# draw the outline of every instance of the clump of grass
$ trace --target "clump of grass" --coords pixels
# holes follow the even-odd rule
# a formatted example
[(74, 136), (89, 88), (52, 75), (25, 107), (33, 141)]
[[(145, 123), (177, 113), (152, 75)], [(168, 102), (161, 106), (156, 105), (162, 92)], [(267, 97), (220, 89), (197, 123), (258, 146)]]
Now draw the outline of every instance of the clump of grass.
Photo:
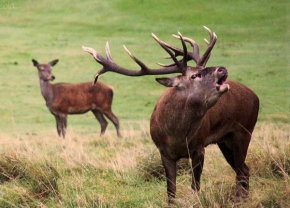
[(59, 177), (59, 175), (53, 166), (47, 163), (40, 163), (36, 164), (28, 164), (26, 168), (26, 171), (22, 179), (22, 183), (26, 186), (27, 186), (34, 196), (38, 198), (46, 198), (52, 196), (58, 196), (59, 193), (58, 188), (57, 181)]
[[(145, 181), (149, 181), (153, 179), (162, 180), (166, 179), (165, 178), (165, 171), (163, 166), (162, 163), (159, 152), (156, 150), (151, 153), (145, 156), (141, 157), (138, 158), (137, 163), (137, 169), (138, 169), (141, 176), (141, 177), (145, 179)], [(178, 176), (183, 175), (190, 174), (192, 169), (188, 159), (181, 159), (177, 164), (177, 174)]]
[(289, 136), (287, 132), (275, 125), (274, 125), (269, 128), (269, 124), (266, 126), (261, 126), (261, 131), (257, 131), (257, 136), (259, 137), (259, 141), (253, 141), (253, 145), (259, 148), (250, 148), (248, 157), (248, 161), (251, 166), (251, 173), (255, 175), (272, 177), (271, 176), (280, 178), (289, 179), (290, 167), (290, 149)]
[(23, 187), (33, 196), (37, 198), (46, 198), (50, 196), (54, 196), (58, 195), (58, 187), (57, 182), (59, 175), (55, 168), (47, 162), (35, 162), (29, 161), (23, 157), (20, 157), (14, 154), (9, 155), (3, 154), (0, 157), (0, 179), (2, 183), (6, 182), (10, 182), (19, 183)]
[(16, 178), (21, 175), (24, 171), (24, 167), (23, 167), (21, 162), (17, 156), (15, 155), (8, 155), (2, 154), (0, 157), (0, 183), (5, 183), (3, 182), (8, 181)]
[(43, 203), (34, 198), (26, 189), (22, 187), (17, 183), (11, 183), (10, 186), (6, 187), (1, 187), (0, 198), (0, 207), (10, 208), (11, 207), (42, 207)]
[(153, 178), (158, 179), (164, 179), (165, 177), (165, 173), (161, 160), (159, 153), (156, 151), (155, 151), (150, 154), (143, 157), (138, 158), (137, 163), (137, 168), (141, 177), (148, 181), (152, 180)]
[[(279, 155), (271, 161), (271, 169), (274, 174), (281, 177), (289, 177), (290, 169), (290, 155), (288, 154), (288, 155), (284, 157), (284, 155)], [(290, 149), (289, 147), (287, 148)], [(289, 153), (290, 151), (288, 152)]]

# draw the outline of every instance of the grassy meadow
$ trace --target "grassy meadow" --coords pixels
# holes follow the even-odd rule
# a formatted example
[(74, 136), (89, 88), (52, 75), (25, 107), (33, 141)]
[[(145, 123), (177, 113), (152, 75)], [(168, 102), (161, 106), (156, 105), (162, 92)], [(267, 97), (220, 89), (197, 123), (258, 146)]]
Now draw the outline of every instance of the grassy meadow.
[[(109, 1), (93, 0), (80, 1), (66, 0), (36, 1), (32, 0), (0, 0), (0, 7), (0, 184), (0, 207), (167, 207), (165, 180), (157, 149), (151, 140), (149, 132), (149, 121), (154, 105), (165, 88), (154, 81), (155, 76), (139, 77), (128, 77), (112, 73), (101, 76), (99, 80), (113, 86), (115, 90), (113, 105), (113, 112), (119, 117), (123, 138), (118, 140), (111, 122), (105, 137), (99, 137), (100, 126), (92, 113), (68, 117), (68, 131), (66, 140), (58, 138), (55, 127), (55, 119), (48, 111), (43, 98), (40, 93), (37, 71), (32, 64), (31, 59), (37, 59), (41, 64), (57, 58), (61, 61), (54, 67), (55, 82), (67, 82), (71, 83), (93, 81), (94, 74), (102, 67), (81, 49), (82, 45), (92, 47), (105, 55), (105, 43), (109, 40), (112, 56), (117, 64), (134, 70), (139, 67), (129, 58), (121, 45), (126, 45), (131, 52), (149, 66), (157, 68), (156, 62), (171, 63), (162, 58), (168, 54), (150, 37), (151, 31), (165, 41), (180, 47), (180, 42), (170, 36), (180, 31), (184, 36), (192, 37), (200, 46), (202, 52), (206, 48), (202, 38), (209, 38), (202, 26), (206, 25), (217, 33), (218, 40), (208, 65), (223, 65), (229, 70), (229, 79), (237, 80), (254, 90), (260, 99), (261, 105), (258, 124), (253, 136), (247, 160), (251, 170), (251, 192), (249, 198), (237, 206), (244, 207), (286, 207), (290, 202), (289, 174), (290, 168), (289, 117), (290, 93), (289, 53), (287, 49), (289, 34), (287, 8), (290, 4), (285, 1), (240, 1), (219, 0), (215, 1), (131, 0), (113, 0)], [(233, 192), (235, 175), (214, 144), (206, 149), (205, 167), (202, 177), (201, 191), (198, 195), (190, 190), (190, 168), (187, 161), (181, 161), (177, 186), (177, 198), (176, 207), (230, 207), (235, 206), (230, 199)]]

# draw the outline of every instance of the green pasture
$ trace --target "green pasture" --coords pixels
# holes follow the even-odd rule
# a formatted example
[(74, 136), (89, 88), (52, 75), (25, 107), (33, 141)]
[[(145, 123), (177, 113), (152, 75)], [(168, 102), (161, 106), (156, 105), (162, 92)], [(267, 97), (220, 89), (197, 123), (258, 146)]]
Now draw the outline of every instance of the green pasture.
[[(183, 0), (179, 1), (123, 0), (99, 1), (94, 0), (88, 1), (55, 0), (49, 1), (19, 0), (2, 0), (0, 6), (0, 38), (1, 42), (0, 63), (0, 130), (6, 132), (14, 130), (28, 130), (34, 132), (48, 128), (54, 128), (54, 119), (47, 110), (44, 100), (40, 93), (37, 71), (32, 65), (32, 57), (40, 62), (47, 62), (56, 58), (60, 59), (53, 72), (56, 77), (55, 82), (67, 82), (71, 83), (92, 81), (94, 75), (101, 66), (88, 54), (81, 49), (82, 45), (93, 47), (103, 54), (106, 41), (109, 41), (113, 58), (118, 64), (131, 69), (138, 69), (138, 65), (133, 62), (123, 49), (123, 45), (127, 46), (131, 52), (151, 67), (157, 67), (156, 62), (167, 62), (162, 58), (167, 55), (163, 50), (150, 36), (152, 32), (165, 41), (169, 42), (176, 46), (180, 47), (181, 43), (170, 35), (179, 31), (185, 36), (191, 37), (197, 41), (204, 52), (205, 46), (202, 38), (209, 38), (202, 26), (206, 25), (218, 34), (218, 40), (208, 65), (222, 65), (228, 68), (230, 79), (239, 81), (254, 90), (258, 95), (261, 101), (260, 120), (289, 121), (289, 71), (287, 59), (287, 21), (286, 8), (289, 4), (284, 1), (195, 1)], [(128, 77), (108, 72), (99, 79), (115, 87), (113, 110), (120, 119), (121, 123), (126, 121), (149, 120), (153, 108), (164, 87), (158, 84), (152, 76), (142, 77)], [(86, 127), (93, 129), (97, 126), (94, 116), (90, 113), (83, 115), (69, 117), (69, 125), (79, 129)]]

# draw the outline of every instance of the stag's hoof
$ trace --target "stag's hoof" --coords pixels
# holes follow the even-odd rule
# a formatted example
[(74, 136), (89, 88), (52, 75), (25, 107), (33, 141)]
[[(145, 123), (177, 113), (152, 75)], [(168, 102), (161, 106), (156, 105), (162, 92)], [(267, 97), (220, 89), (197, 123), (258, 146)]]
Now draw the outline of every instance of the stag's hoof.
[(232, 202), (237, 203), (239, 203), (245, 200), (245, 198), (246, 200), (249, 194), (249, 191), (244, 188), (240, 186), (239, 185), (236, 189), (235, 193), (230, 197), (232, 198), (230, 198)]
[(200, 190), (200, 185), (197, 183), (193, 183), (191, 186), (191, 188), (194, 190), (192, 191), (199, 192)]
[(175, 197), (168, 197), (168, 207), (176, 207), (177, 204), (178, 206), (178, 204)]

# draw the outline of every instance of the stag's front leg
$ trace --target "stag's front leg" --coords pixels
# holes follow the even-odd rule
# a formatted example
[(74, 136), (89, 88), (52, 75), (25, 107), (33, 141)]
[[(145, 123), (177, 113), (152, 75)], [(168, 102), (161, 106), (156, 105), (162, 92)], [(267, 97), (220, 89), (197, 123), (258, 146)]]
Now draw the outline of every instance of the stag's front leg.
[(174, 198), (175, 198), (176, 192), (176, 161), (174, 160), (167, 159), (165, 156), (161, 155), (162, 162), (165, 169), (167, 182), (167, 188), (168, 202), (171, 203), (172, 203)]
[(200, 189), (200, 180), (203, 168), (204, 160), (204, 155), (205, 151), (204, 147), (201, 147), (196, 150), (196, 151), (191, 154), (193, 174), (192, 172), (192, 184), (191, 186), (193, 190), (198, 192)]

